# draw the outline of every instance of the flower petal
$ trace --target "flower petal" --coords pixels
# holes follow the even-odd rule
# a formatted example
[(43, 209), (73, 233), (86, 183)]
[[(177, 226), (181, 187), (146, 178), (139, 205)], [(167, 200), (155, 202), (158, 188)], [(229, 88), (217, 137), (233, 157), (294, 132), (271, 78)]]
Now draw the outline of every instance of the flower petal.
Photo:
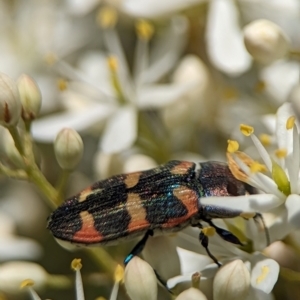
[(72, 128), (77, 131), (80, 132), (87, 129), (96, 123), (104, 119), (114, 111), (114, 106), (103, 105), (97, 104), (99, 105), (94, 105), (84, 110), (73, 112), (69, 112), (61, 113), (39, 119), (33, 122), (32, 127), (32, 134), (35, 140), (40, 142), (51, 143), (53, 142), (57, 134), (62, 128), (67, 127)]
[(287, 214), (288, 223), (295, 227), (296, 229), (300, 229), (300, 196), (295, 194), (293, 194), (289, 196), (286, 201), (285, 206), (287, 210), (288, 216)]
[(266, 212), (270, 210), (283, 204), (283, 200), (279, 198), (272, 194), (254, 194), (256, 195), (251, 195), (231, 197), (211, 197), (201, 198), (201, 204), (204, 205), (224, 208), (244, 211), (245, 212)]
[(136, 111), (133, 106), (124, 106), (117, 111), (111, 118), (108, 122), (105, 129), (102, 139), (100, 143), (100, 146), (103, 151), (108, 153), (119, 152), (125, 149), (130, 147), (136, 139), (137, 131), (137, 120)]
[(210, 3), (206, 36), (207, 42), (207, 51), (213, 64), (219, 69), (231, 75), (237, 75), (246, 71), (251, 66), (251, 58), (244, 45), (242, 32), (239, 27), (237, 10), (232, 0), (212, 0)]
[(177, 100), (185, 93), (189, 92), (191, 88), (196, 87), (196, 82), (186, 82), (188, 83), (178, 84), (162, 85), (145, 86), (138, 91), (137, 100), (137, 105), (141, 108), (160, 108), (168, 105)]
[(254, 258), (254, 261), (252, 261), (253, 266), (251, 274), (251, 284), (253, 288), (264, 291), (266, 293), (270, 293), (272, 290), (274, 286), (277, 281), (279, 273), (279, 265), (275, 260), (266, 258), (261, 254), (258, 253)]
[(128, 0), (123, 2), (124, 4), (120, 8), (128, 14), (136, 17), (143, 18), (157, 18), (169, 14), (171, 14), (177, 11), (182, 10), (193, 5), (206, 1), (202, 0), (184, 0), (186, 1), (178, 0), (166, 0), (162, 1), (158, 0), (146, 0), (140, 1), (132, 0)]

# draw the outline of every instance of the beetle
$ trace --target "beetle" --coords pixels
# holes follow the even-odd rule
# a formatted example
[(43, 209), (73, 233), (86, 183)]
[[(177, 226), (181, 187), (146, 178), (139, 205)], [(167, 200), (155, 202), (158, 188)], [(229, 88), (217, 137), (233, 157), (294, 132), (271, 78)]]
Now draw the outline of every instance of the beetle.
[[(141, 237), (141, 239), (124, 260), (125, 266), (136, 255), (141, 254), (149, 236), (179, 231), (188, 226), (192, 226), (202, 228), (202, 221), (215, 228), (217, 234), (226, 241), (242, 245), (238, 238), (228, 231), (218, 227), (213, 223), (212, 219), (219, 218), (232, 218), (240, 216), (248, 220), (249, 215), (240, 210), (224, 208), (219, 206), (201, 204), (201, 197), (220, 196), (236, 196), (256, 193), (256, 189), (249, 185), (238, 180), (234, 177), (226, 163), (212, 161), (202, 162), (197, 165), (193, 162), (172, 160), (165, 164), (149, 170), (119, 175), (97, 182), (67, 200), (50, 215), (48, 224), (48, 228), (57, 239), (84, 246), (116, 244), (125, 239)], [(219, 267), (221, 265), (208, 249), (208, 237), (201, 231), (198, 238), (209, 255)], [(261, 218), (260, 213), (253, 213), (250, 217)]]

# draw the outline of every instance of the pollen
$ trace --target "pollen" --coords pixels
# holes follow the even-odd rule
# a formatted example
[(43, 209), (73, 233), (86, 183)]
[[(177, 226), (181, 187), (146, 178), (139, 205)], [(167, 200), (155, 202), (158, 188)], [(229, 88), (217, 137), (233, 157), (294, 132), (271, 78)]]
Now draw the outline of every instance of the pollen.
[(266, 134), (261, 134), (259, 137), (259, 138), (261, 142), (264, 146), (269, 146), (271, 143), (271, 139), (270, 135)]
[(287, 155), (287, 150), (283, 148), (281, 149), (277, 149), (275, 152), (276, 157), (281, 158), (285, 158)]
[(65, 91), (67, 89), (68, 85), (67, 81), (65, 79), (61, 78), (60, 77), (57, 81), (57, 86), (60, 92), (61, 91)]
[(146, 41), (151, 39), (153, 35), (154, 29), (152, 25), (148, 22), (144, 20), (141, 20), (137, 22), (136, 27), (136, 31), (139, 38)]
[(204, 235), (209, 237), (215, 235), (216, 229), (210, 226), (208, 227), (206, 227), (202, 229), (202, 231)]
[(107, 60), (107, 65), (108, 63), (109, 68), (112, 72), (116, 72), (118, 68), (118, 60), (116, 56), (109, 56)]
[(114, 277), (115, 281), (118, 282), (122, 281), (124, 277), (124, 268), (120, 265), (118, 264), (115, 270)]
[(47, 53), (44, 57), (44, 61), (45, 61), (47, 65), (51, 66), (54, 65), (57, 61), (58, 60), (56, 54), (52, 52)]
[(254, 91), (258, 93), (261, 93), (265, 91), (266, 87), (266, 82), (262, 80), (258, 80), (260, 81), (257, 81), (254, 87)]
[(254, 128), (251, 126), (244, 124), (240, 124), (240, 130), (245, 136), (249, 136), (254, 133)]
[(261, 270), (261, 274), (257, 277), (256, 282), (258, 284), (259, 284), (264, 281), (268, 274), (270, 270), (268, 266), (262, 266)]
[(34, 285), (34, 281), (31, 279), (26, 279), (22, 281), (20, 287), (21, 289), (26, 287), (30, 287)]
[(111, 28), (115, 26), (117, 22), (117, 14), (116, 10), (110, 7), (105, 7), (101, 9), (100, 9), (97, 14), (96, 19), (97, 24), (101, 26), (103, 28)]
[(233, 140), (227, 140), (228, 145), (227, 148), (227, 152), (232, 153), (236, 152), (237, 150), (238, 152), (239, 147), (239, 143), (237, 141)]
[(261, 164), (258, 162), (253, 161), (250, 165), (250, 171), (253, 173), (262, 172), (266, 172), (267, 170), (266, 166), (262, 164)]
[(76, 259), (76, 258), (72, 260), (71, 264), (71, 268), (75, 271), (80, 270), (82, 268), (81, 259)]
[(287, 130), (292, 129), (295, 123), (295, 116), (290, 116), (287, 121), (286, 124), (286, 128)]

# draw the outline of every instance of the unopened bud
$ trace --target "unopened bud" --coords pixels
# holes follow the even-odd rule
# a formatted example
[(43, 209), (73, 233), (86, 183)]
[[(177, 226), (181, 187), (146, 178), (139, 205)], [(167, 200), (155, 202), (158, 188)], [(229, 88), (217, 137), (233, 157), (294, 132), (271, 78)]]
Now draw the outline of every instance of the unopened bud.
[(0, 138), (1, 142), (0, 147), (0, 153), (10, 160), (9, 161), (13, 163), (13, 164), (21, 169), (25, 167), (25, 164), (23, 159), (19, 152), (15, 146), (15, 143), (8, 129), (1, 127), (0, 128)]
[(22, 105), (22, 118), (27, 121), (29, 121), (34, 120), (37, 116), (40, 110), (41, 104), (41, 93), (35, 81), (29, 76), (25, 74), (24, 74), (19, 77), (18, 82), (17, 84), (20, 96), (20, 100)]
[(38, 290), (46, 286), (49, 276), (47, 272), (39, 265), (35, 263), (27, 262), (8, 262), (0, 265), (0, 290), (6, 293), (11, 294), (15, 294), (19, 292), (21, 283), (26, 279), (30, 278), (34, 283), (34, 287)]
[(21, 114), (21, 105), (18, 88), (14, 80), (5, 74), (0, 73), (0, 125), (7, 127), (11, 126), (15, 126), (18, 122)]
[(153, 269), (150, 265), (139, 257), (135, 256), (130, 260), (125, 269), (125, 285), (127, 292), (129, 296), (132, 300), (141, 300), (139, 299), (148, 300), (157, 300), (157, 279)]
[(279, 26), (272, 22), (268, 20), (261, 19), (254, 21), (247, 25), (244, 29), (244, 39), (245, 45), (248, 51), (252, 56), (255, 60), (262, 64), (269, 64), (276, 60), (282, 58), (288, 51), (289, 46), (287, 38), (285, 34)]
[(235, 260), (222, 267), (217, 273), (214, 279), (213, 290), (213, 299), (218, 300), (234, 300), (245, 299), (249, 292), (250, 286), (250, 276), (249, 271), (241, 260)]
[(63, 128), (58, 134), (55, 140), (54, 145), (55, 155), (59, 165), (62, 169), (66, 170), (70, 170), (74, 169), (81, 159), (83, 152), (83, 143), (81, 138), (79, 134), (74, 130), (70, 128)]
[(207, 297), (198, 289), (192, 287), (184, 291), (177, 296), (179, 297), (176, 297), (176, 300), (207, 300)]

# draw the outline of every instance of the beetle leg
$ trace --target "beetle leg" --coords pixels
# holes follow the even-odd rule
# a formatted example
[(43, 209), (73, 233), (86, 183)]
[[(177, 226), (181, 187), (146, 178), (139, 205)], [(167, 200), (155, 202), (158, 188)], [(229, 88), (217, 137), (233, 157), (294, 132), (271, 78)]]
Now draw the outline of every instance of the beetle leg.
[[(133, 257), (139, 255), (143, 250), (149, 237), (149, 236), (153, 236), (153, 232), (152, 230), (148, 230), (144, 236), (136, 245), (126, 257), (124, 260), (124, 265), (126, 266)], [(153, 269), (157, 279), (161, 285), (165, 287), (170, 293), (172, 293), (167, 286), (167, 283), (161, 277), (157, 272), (155, 269)]]
[(131, 251), (126, 257), (124, 260), (124, 265), (126, 266), (133, 257), (138, 255), (142, 252), (149, 237), (153, 235), (153, 231), (152, 230), (148, 230), (144, 236), (135, 246)]
[(208, 237), (201, 231), (199, 235), (199, 239), (201, 243), (201, 244), (205, 249), (208, 255), (218, 266), (219, 267), (221, 267), (221, 265), (215, 257), (210, 251), (208, 248)]
[(215, 228), (216, 231), (219, 236), (224, 240), (231, 243), (243, 246), (243, 245), (237, 237), (229, 231), (222, 228), (218, 227), (210, 220), (205, 220), (204, 218), (203, 222), (204, 221), (210, 225), (211, 227)]

